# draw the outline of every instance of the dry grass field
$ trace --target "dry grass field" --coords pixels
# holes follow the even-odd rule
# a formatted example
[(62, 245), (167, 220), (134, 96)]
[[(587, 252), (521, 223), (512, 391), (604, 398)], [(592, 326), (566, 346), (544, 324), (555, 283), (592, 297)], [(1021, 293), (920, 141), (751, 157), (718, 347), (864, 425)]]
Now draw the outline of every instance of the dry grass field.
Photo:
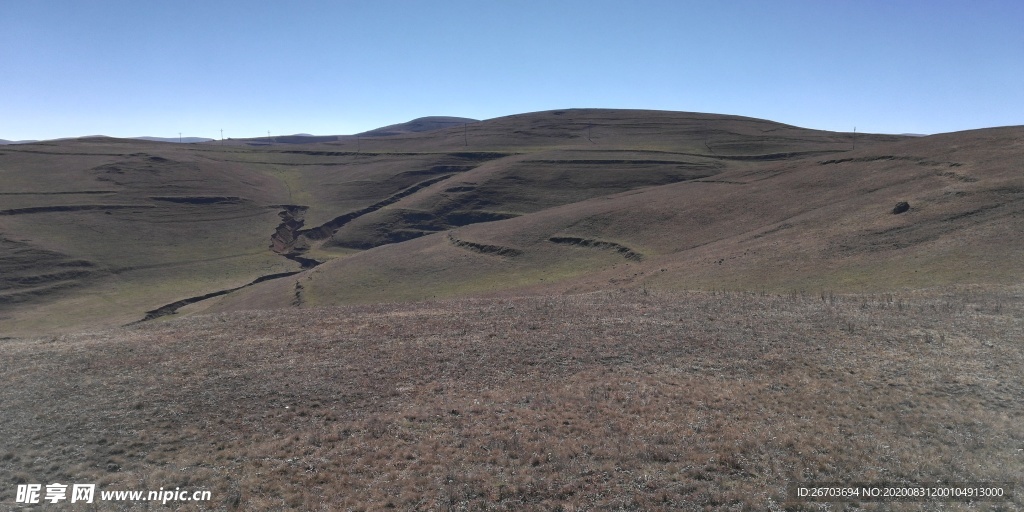
[(213, 500), (198, 510), (1020, 510), (1022, 498), (1003, 503), (788, 503), (786, 486), (793, 482), (1021, 482), (1024, 478), (1024, 388), (1019, 377), (1024, 358), (1024, 291), (1019, 287), (960, 287), (873, 295), (715, 292), (670, 293), (612, 290), (577, 295), (458, 300), (216, 314), (110, 330), (1, 342), (0, 502), (10, 505), (17, 482), (95, 482), (105, 489), (211, 489)]
[(286, 137), (193, 144), (94, 138), (0, 146), (0, 507), (17, 510), (16, 489), (22, 484), (97, 483), (100, 491), (210, 490), (207, 503), (106, 502), (79, 510), (738, 510), (1023, 510), (1022, 489), (1005, 502), (796, 502), (788, 493), (791, 484), (1024, 482), (1024, 172), (1024, 126), (915, 137), (825, 132), (743, 117), (679, 112), (571, 109), (510, 116), (462, 125), (456, 118), (423, 119), (355, 137)]

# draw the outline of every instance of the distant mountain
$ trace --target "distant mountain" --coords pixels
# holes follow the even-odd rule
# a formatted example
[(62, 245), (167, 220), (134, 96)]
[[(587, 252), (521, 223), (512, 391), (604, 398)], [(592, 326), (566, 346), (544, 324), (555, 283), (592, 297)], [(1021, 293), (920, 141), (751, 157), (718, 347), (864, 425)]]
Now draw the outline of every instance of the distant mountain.
[[(345, 137), (366, 136), (378, 137), (423, 132), (459, 126), (466, 124), (479, 122), (479, 120), (469, 118), (442, 116), (429, 116), (402, 123), (391, 125), (352, 135), (334, 135), (318, 136), (306, 133), (270, 137), (236, 138), (224, 139), (231, 144), (266, 145), (277, 144), (301, 144), (333, 142)], [(193, 143), (212, 142), (218, 139), (199, 137), (166, 137), (140, 136), (130, 139), (161, 142), (178, 143)], [(0, 139), (0, 145), (41, 142), (37, 140), (30, 140), (12, 141)], [(107, 136), (99, 135), (61, 138), (51, 140), (87, 139)]]
[(240, 139), (228, 139), (233, 143), (243, 143), (253, 146), (261, 146), (275, 144), (300, 144), (332, 142), (358, 136), (369, 137), (381, 137), (424, 132), (460, 126), (466, 124), (480, 122), (475, 119), (458, 117), (442, 116), (431, 116), (416, 119), (407, 122), (387, 126), (352, 135), (334, 135), (318, 136), (305, 133), (290, 135), (266, 137), (259, 137)]
[(141, 136), (139, 137), (133, 137), (133, 139), (153, 141), (179, 143), (177, 142), (186, 143), (190, 143), (207, 142), (215, 140), (211, 138), (195, 137), (161, 137)]
[(480, 122), (477, 120), (469, 118), (437, 116), (417, 118), (408, 122), (391, 125), (360, 133), (356, 135), (365, 136), (387, 136), (429, 131), (460, 126), (464, 124)]
[[(302, 133), (304, 134), (299, 134), (283, 136), (274, 136), (269, 140), (274, 143), (301, 144), (324, 142), (332, 142), (338, 140), (338, 136), (334, 135), (322, 136), (318, 136)], [(267, 142), (268, 138), (254, 138), (253, 141), (260, 142)]]

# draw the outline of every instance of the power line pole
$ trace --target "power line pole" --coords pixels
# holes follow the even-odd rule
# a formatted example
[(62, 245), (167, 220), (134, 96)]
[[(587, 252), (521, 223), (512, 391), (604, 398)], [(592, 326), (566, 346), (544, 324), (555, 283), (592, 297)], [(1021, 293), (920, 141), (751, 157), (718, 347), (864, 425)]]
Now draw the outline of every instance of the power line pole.
[(179, 143), (183, 142), (182, 141), (182, 134), (183, 133), (179, 132)]
[(223, 129), (220, 130), (220, 135), (221, 142), (220, 140), (220, 145), (223, 146), (223, 139), (224, 141), (223, 134)]
[(852, 145), (852, 149), (855, 149), (856, 129), (856, 127), (854, 127)]
[(467, 127), (467, 123), (463, 123), (464, 125), (464, 145), (468, 147), (468, 140)]

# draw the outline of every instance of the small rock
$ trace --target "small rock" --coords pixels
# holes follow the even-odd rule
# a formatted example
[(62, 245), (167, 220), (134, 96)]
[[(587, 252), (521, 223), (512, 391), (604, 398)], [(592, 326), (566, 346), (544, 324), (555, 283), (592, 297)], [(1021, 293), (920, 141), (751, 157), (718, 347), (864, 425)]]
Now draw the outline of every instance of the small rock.
[(900, 214), (905, 212), (909, 210), (910, 206), (908, 202), (903, 201), (896, 204), (892, 211), (893, 214)]

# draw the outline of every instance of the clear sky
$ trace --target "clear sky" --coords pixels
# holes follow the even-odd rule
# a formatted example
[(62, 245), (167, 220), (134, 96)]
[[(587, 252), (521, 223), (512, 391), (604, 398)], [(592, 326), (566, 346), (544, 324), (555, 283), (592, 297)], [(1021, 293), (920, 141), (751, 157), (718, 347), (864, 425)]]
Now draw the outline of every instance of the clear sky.
[(103, 134), (113, 136), (172, 136), (245, 137), (298, 133), (347, 134), (434, 114), (482, 119), (550, 109), (580, 107), (635, 108), (736, 114), (826, 130), (890, 133), (934, 133), (1024, 123), (1024, 1), (860, 0), (658, 1), (542, 0), (257, 2), (253, 1), (98, 1), (0, 0), (0, 138), (12, 140)]

